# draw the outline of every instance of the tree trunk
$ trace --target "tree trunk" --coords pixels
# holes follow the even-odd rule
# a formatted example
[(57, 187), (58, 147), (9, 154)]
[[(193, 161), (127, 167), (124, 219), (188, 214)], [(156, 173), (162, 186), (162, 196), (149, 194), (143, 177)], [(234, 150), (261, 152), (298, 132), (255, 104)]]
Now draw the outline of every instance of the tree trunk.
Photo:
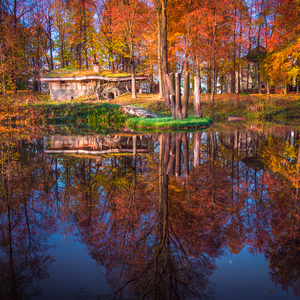
[(7, 95), (6, 84), (5, 79), (5, 75), (3, 71), (2, 76), (2, 81), (3, 95), (7, 106), (8, 106)]
[(236, 29), (237, 17), (237, 13), (236, 4), (235, 6), (235, 21), (234, 25), (233, 42), (233, 52), (234, 50), (233, 57), (233, 70), (232, 91), (230, 92), (235, 93), (236, 93)]
[(177, 119), (182, 119), (182, 115), (181, 98), (181, 93), (180, 86), (181, 78), (180, 73), (176, 73), (175, 77), (176, 85), (175, 90), (176, 88), (176, 115)]
[(197, 117), (202, 117), (201, 102), (201, 93), (200, 78), (199, 76), (195, 76), (194, 79), (194, 116)]
[[(239, 62), (238, 69), (238, 93), (241, 93), (241, 83), (242, 69), (241, 62)], [(242, 33), (243, 29), (242, 14), (240, 9), (240, 15), (239, 13), (240, 19), (240, 40), (241, 42), (242, 40)], [(240, 41), (239, 49), (239, 60), (241, 60), (241, 54), (242, 48), (241, 50), (242, 44)]]
[(288, 83), (286, 83), (285, 86), (284, 90), (284, 94), (288, 94)]
[(184, 79), (183, 96), (183, 100), (182, 115), (182, 119), (188, 118), (187, 117), (188, 104), (189, 98), (189, 74), (187, 71), (184, 75)]
[(176, 90), (175, 92), (174, 79), (174, 73), (169, 73), (171, 74), (167, 74), (166, 79), (167, 77), (167, 84), (168, 92), (170, 99), (171, 108), (172, 114), (173, 119), (177, 119), (176, 109), (176, 105), (175, 102), (176, 102), (175, 98)]
[(50, 56), (50, 69), (52, 70), (54, 69), (53, 58), (53, 44), (52, 39), (51, 24), (51, 18), (48, 14), (49, 30), (49, 40)]
[(207, 93), (211, 93), (211, 64), (209, 60), (208, 64), (207, 75)]
[(167, 50), (168, 52), (167, 45), (167, 15), (166, 11), (167, 7), (167, 0), (162, 0), (162, 58), (163, 70), (164, 90), (164, 94), (165, 106), (169, 106), (170, 104), (167, 86), (167, 80), (166, 76), (168, 73), (168, 61), (167, 54), (168, 56)]
[(177, 119), (176, 110), (175, 99), (175, 95), (171, 94), (170, 97), (171, 110), (172, 112), (172, 117), (174, 120)]
[(77, 45), (77, 49), (78, 63), (78, 68), (81, 69), (81, 44), (79, 44)]
[(215, 86), (216, 79), (215, 76), (215, 68), (216, 64), (215, 55), (215, 41), (216, 31), (216, 27), (214, 24), (213, 29), (213, 35), (212, 48), (213, 52), (212, 63), (212, 80), (211, 97), (211, 104), (214, 104)]
[(86, 17), (86, 13), (85, 0), (82, 0), (83, 9), (84, 27), (84, 45), (85, 55), (86, 69), (88, 69), (88, 55), (87, 38), (87, 32)]
[(259, 53), (260, 43), (260, 25), (259, 27), (258, 36), (258, 40), (257, 55), (258, 59), (257, 57), (257, 81), (258, 89), (258, 93), (261, 94), (261, 86), (260, 69), (260, 62), (259, 55), (260, 51)]
[(185, 47), (185, 53), (184, 70), (186, 72), (188, 72), (188, 61), (189, 49), (189, 45), (190, 27), (190, 18), (189, 20), (190, 8), (191, 4), (189, 0), (187, 6), (187, 12), (186, 10), (187, 15), (186, 28)]
[(136, 93), (136, 88), (135, 73), (134, 61), (132, 60), (131, 59), (130, 66), (131, 70), (132, 86), (132, 98), (137, 98)]
[(164, 92), (163, 86), (164, 88), (163, 82), (162, 63), (162, 51), (161, 38), (162, 40), (161, 31), (161, 5), (157, 10), (158, 36), (158, 68), (159, 86), (159, 95), (162, 99), (164, 95), (163, 90)]
[(167, 74), (166, 79), (167, 77), (167, 85), (168, 95), (174, 95), (174, 96), (176, 95), (175, 86), (174, 81), (175, 83), (174, 74), (175, 73), (169, 73), (171, 74)]
[(249, 91), (248, 92), (249, 89), (249, 77), (250, 69), (250, 65), (248, 62), (247, 69), (247, 94)]
[(64, 68), (65, 67), (64, 62), (64, 40), (62, 34), (60, 34), (60, 64), (61, 68)]

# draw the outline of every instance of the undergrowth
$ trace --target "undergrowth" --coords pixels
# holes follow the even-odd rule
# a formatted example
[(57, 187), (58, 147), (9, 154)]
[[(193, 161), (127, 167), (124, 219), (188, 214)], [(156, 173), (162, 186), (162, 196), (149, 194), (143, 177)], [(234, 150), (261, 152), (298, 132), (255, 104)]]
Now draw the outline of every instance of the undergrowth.
[(124, 122), (126, 118), (126, 116), (118, 105), (104, 103), (99, 107), (95, 107), (91, 113), (87, 116), (87, 125), (89, 125), (93, 127), (91, 128), (97, 129), (105, 127), (109, 127), (120, 128), (124, 125)]

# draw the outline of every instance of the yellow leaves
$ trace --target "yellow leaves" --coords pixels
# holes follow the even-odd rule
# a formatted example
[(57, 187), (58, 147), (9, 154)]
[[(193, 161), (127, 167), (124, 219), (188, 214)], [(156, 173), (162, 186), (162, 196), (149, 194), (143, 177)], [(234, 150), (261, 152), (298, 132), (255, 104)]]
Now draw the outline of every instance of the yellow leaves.
[(262, 156), (262, 160), (267, 167), (272, 171), (282, 176), (291, 182), (295, 187), (299, 187), (298, 179), (299, 175), (300, 165), (298, 161), (298, 145), (293, 147), (289, 145), (284, 141), (275, 140), (271, 138), (269, 138), (266, 145), (263, 148), (261, 154)]
[(274, 52), (269, 53), (263, 62), (263, 68), (265, 75), (271, 80), (270, 84), (291, 82), (294, 78), (300, 75), (300, 71), (299, 64), (298, 60), (300, 55), (300, 37), (293, 42), (286, 45), (282, 45), (273, 51)]

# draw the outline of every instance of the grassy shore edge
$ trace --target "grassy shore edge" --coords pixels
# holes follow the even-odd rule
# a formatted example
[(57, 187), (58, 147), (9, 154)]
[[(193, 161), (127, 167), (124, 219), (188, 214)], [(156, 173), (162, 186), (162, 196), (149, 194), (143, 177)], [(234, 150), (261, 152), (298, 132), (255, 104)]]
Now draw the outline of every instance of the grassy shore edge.
[(207, 117), (197, 118), (198, 117), (189, 116), (188, 118), (184, 119), (179, 119), (175, 120), (171, 117), (155, 118), (130, 118), (126, 119), (125, 124), (126, 126), (131, 127), (143, 128), (166, 129), (180, 129), (199, 128), (208, 127), (212, 121), (213, 120)]

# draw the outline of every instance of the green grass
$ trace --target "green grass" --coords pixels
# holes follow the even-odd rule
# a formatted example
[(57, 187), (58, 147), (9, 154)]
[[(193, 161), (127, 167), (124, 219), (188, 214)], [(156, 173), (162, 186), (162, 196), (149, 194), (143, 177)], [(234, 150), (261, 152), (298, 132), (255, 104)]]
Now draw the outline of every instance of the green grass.
[(205, 117), (201, 118), (197, 118), (192, 116), (187, 117), (189, 118), (183, 119), (179, 119), (175, 120), (174, 121), (172, 117), (154, 118), (128, 118), (125, 122), (125, 124), (129, 127), (137, 127), (152, 128), (167, 129), (165, 128), (174, 129), (183, 129), (199, 127), (207, 126), (213, 121), (209, 118)]
[[(131, 73), (127, 72), (119, 71), (115, 71), (113, 74), (110, 69), (109, 71), (108, 69), (102, 70), (98, 70), (100, 71), (95, 73), (93, 69), (79, 69), (67, 67), (66, 68), (62, 68), (58, 69), (52, 71), (44, 77), (68, 77), (79, 76), (94, 75), (98, 75), (106, 77), (113, 77), (111, 78), (120, 77), (127, 77), (131, 76)], [(135, 75), (143, 75), (138, 73)]]

